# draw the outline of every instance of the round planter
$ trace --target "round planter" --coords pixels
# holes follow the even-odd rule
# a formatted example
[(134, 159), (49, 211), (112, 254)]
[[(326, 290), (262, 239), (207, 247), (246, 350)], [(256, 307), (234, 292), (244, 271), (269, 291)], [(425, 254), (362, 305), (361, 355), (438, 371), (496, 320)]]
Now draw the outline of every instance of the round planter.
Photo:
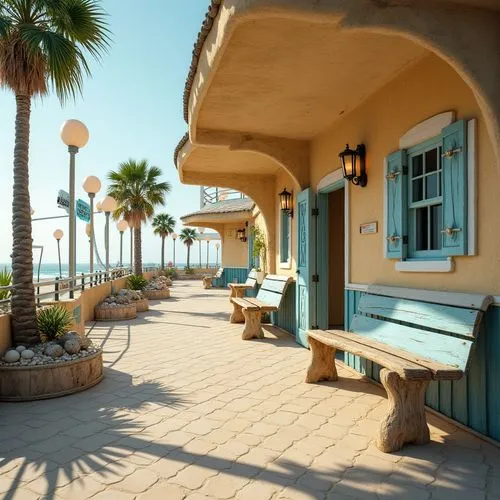
[(144, 312), (149, 310), (149, 302), (147, 298), (143, 298), (143, 299), (136, 301), (134, 301), (134, 304), (136, 307), (137, 312)]
[(94, 354), (84, 358), (47, 365), (6, 367), (0, 367), (0, 401), (28, 401), (53, 398), (67, 395), (82, 391), (94, 386), (103, 379), (103, 369), (102, 350)]
[(167, 287), (167, 289), (161, 290), (143, 290), (143, 294), (147, 299), (152, 300), (157, 300), (166, 299), (170, 297), (170, 291)]
[(118, 307), (106, 307), (96, 306), (94, 319), (97, 321), (106, 321), (123, 320), (127, 320), (136, 318), (137, 310), (135, 304), (129, 304), (127, 305), (121, 305)]

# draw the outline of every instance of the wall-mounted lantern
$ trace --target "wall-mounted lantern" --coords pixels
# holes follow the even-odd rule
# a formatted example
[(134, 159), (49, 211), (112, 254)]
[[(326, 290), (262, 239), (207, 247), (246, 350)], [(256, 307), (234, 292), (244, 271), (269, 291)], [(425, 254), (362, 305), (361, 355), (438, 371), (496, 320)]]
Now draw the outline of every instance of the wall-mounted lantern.
[(363, 187), (367, 186), (367, 176), (365, 168), (365, 146), (362, 144), (358, 145), (355, 150), (350, 149), (347, 143), (346, 149), (339, 154), (344, 178), (356, 185)]
[(238, 229), (236, 232), (236, 237), (242, 242), (246, 242), (247, 240), (245, 228), (241, 228), (243, 229)]
[(293, 217), (292, 199), (292, 193), (288, 192), (286, 188), (286, 186), (283, 191), (279, 194), (280, 204), (280, 208), (283, 213), (291, 217)]

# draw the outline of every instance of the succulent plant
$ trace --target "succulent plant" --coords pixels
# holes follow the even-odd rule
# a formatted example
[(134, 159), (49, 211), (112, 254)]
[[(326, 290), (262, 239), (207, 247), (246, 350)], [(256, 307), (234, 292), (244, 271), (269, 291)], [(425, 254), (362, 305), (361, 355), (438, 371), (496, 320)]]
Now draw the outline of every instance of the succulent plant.
[(73, 315), (68, 310), (61, 306), (50, 306), (42, 308), (37, 311), (37, 326), (40, 338), (43, 342), (57, 339), (66, 333), (70, 328), (74, 320)]

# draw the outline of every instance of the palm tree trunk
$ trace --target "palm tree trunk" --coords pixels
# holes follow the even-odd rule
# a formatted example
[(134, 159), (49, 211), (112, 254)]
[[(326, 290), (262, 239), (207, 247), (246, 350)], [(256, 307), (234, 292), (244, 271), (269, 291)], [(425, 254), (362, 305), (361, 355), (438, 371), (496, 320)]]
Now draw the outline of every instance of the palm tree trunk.
[(165, 236), (162, 236), (162, 240), (161, 255), (161, 269), (164, 270), (164, 261), (165, 243)]
[(14, 160), (14, 172), (12, 218), (13, 244), (12, 259), (12, 281), (13, 287), (11, 300), (13, 345), (22, 344), (32, 344), (38, 341), (36, 322), (36, 310), (33, 280), (32, 245), (31, 210), (29, 192), (29, 162), (30, 107), (31, 103), (30, 97), (22, 95), (16, 95), (16, 114)]
[(189, 270), (190, 266), (190, 251), (191, 245), (188, 245), (187, 248), (187, 267)]
[(138, 275), (142, 275), (142, 242), (141, 225), (134, 229), (134, 274)]

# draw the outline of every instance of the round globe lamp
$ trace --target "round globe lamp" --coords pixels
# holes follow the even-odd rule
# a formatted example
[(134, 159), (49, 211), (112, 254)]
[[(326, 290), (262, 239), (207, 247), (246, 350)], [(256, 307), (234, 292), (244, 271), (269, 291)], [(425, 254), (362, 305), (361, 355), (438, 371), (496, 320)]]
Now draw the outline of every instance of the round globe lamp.
[(83, 182), (82, 185), (83, 188), (87, 193), (89, 197), (90, 211), (90, 226), (88, 234), (89, 238), (89, 253), (90, 257), (89, 262), (89, 271), (91, 275), (94, 271), (94, 243), (93, 239), (94, 231), (94, 199), (96, 194), (100, 191), (101, 187), (101, 183), (98, 177), (90, 175), (86, 177)]
[(69, 119), (64, 122), (61, 127), (60, 131), (60, 135), (62, 140), (68, 147), (72, 146), (78, 148), (78, 149), (84, 147), (88, 143), (89, 137), (89, 132), (85, 124), (78, 120), (74, 119)]
[(56, 229), (53, 234), (53, 235), (57, 242), (58, 254), (59, 274), (59, 278), (63, 277), (62, 276), (61, 262), (60, 245), (60, 241), (63, 237), (64, 233), (61, 229)]
[(128, 229), (129, 225), (127, 221), (123, 219), (119, 221), (118, 222), (116, 226), (120, 234), (120, 268), (123, 267), (123, 260), (122, 262), (123, 254), (123, 233)]

